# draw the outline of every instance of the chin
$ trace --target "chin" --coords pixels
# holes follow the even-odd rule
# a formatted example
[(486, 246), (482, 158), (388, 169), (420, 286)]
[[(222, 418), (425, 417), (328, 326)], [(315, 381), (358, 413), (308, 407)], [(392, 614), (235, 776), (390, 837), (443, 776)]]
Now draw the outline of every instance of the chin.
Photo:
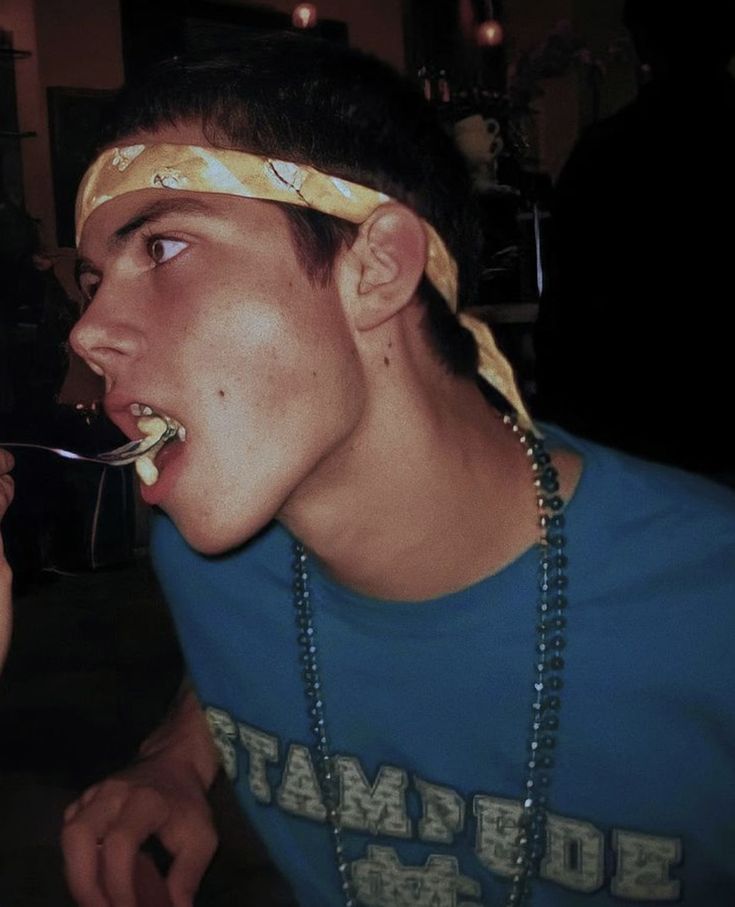
[(180, 533), (191, 547), (200, 554), (211, 557), (223, 555), (243, 545), (259, 532), (269, 521), (258, 521), (246, 526), (239, 524), (235, 527), (221, 524), (214, 521), (207, 522), (200, 517), (190, 520), (179, 518), (174, 514), (169, 514)]

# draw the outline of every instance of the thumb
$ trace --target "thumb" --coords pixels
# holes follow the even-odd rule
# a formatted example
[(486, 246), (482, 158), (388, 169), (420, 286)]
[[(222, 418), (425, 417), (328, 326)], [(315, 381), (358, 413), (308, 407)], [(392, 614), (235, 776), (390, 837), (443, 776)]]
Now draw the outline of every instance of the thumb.
[(175, 856), (166, 878), (166, 883), (172, 907), (192, 907), (194, 898), (204, 875), (211, 861), (217, 846), (216, 837), (212, 831), (211, 838), (202, 831), (196, 846), (183, 850)]
[(168, 895), (166, 883), (151, 859), (147, 854), (139, 852), (135, 858), (134, 881), (136, 903), (137, 907), (172, 907), (172, 903)]

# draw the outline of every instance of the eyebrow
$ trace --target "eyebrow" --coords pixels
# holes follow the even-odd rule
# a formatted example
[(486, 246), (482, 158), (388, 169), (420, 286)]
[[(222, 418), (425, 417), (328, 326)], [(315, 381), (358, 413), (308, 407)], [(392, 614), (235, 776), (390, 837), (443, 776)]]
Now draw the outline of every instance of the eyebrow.
[(145, 225), (172, 213), (187, 214), (197, 214), (201, 215), (211, 213), (209, 207), (203, 202), (193, 198), (168, 198), (153, 202), (120, 227), (113, 233), (108, 242), (108, 248), (117, 248), (124, 243), (136, 232)]

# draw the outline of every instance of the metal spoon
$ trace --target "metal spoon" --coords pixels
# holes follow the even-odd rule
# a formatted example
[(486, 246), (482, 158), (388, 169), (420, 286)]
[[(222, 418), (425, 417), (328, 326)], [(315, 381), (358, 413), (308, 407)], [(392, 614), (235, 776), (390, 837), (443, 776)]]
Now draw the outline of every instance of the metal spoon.
[(35, 443), (19, 442), (8, 442), (0, 441), (0, 447), (9, 449), (20, 448), (26, 448), (46, 451), (66, 459), (99, 463), (112, 466), (123, 466), (131, 463), (161, 442), (170, 440), (177, 432), (177, 428), (168, 425), (165, 430), (158, 436), (149, 436), (136, 440), (128, 442), (112, 450), (92, 456), (84, 455), (64, 449)]

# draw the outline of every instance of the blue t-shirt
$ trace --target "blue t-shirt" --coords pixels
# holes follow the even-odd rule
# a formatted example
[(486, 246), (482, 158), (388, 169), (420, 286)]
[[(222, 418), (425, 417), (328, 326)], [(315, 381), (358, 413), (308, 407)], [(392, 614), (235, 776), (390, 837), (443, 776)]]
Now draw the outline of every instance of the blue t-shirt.
[[(735, 902), (735, 736), (732, 653), (735, 636), (735, 495), (687, 474), (638, 461), (553, 431), (583, 456), (583, 476), (566, 511), (569, 594), (566, 663), (550, 802), (547, 849), (532, 902), (539, 907), (633, 903), (681, 903), (696, 907), (731, 907)], [(376, 601), (337, 585), (312, 561), (312, 590), (328, 731), (337, 759), (344, 843), (359, 903), (368, 907), (464, 907), (503, 904), (507, 895), (523, 784), (531, 710), (535, 637), (537, 553), (531, 549), (505, 569), (458, 593), (424, 602)], [(192, 552), (167, 518), (159, 518), (153, 529), (154, 562), (173, 613), (190, 671), (241, 802), (303, 907), (336, 907), (344, 902), (309, 748), (311, 743), (292, 596), (292, 538), (276, 523), (240, 550), (215, 559)]]

